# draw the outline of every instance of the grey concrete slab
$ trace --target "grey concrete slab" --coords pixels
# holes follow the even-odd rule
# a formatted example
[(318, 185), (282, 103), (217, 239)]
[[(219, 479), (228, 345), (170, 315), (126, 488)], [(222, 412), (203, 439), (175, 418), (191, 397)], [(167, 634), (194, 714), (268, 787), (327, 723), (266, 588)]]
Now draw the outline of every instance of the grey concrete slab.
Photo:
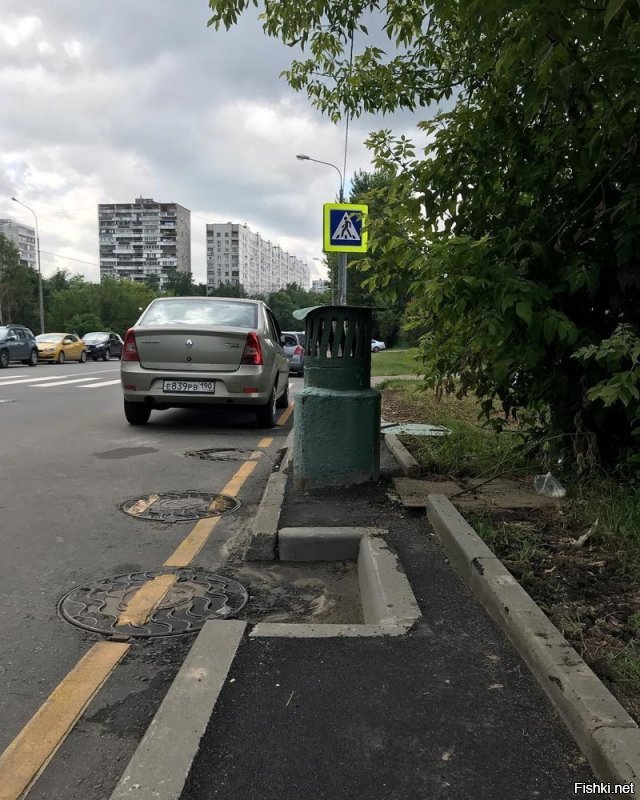
[(468, 583), (471, 573), (471, 564), (475, 558), (494, 558), (493, 553), (464, 518), (444, 495), (435, 494), (428, 497), (427, 505), (427, 517), (441, 540), (453, 565)]
[(361, 536), (380, 532), (379, 529), (360, 527), (319, 526), (281, 528), (278, 532), (278, 541), (279, 557), (281, 561), (326, 561), (357, 560)]
[(361, 539), (358, 557), (358, 576), (365, 623), (377, 625), (412, 625), (422, 616), (409, 583), (398, 559), (381, 537), (367, 537)]
[(401, 468), (405, 476), (414, 476), (420, 473), (420, 465), (407, 449), (402, 443), (397, 435), (393, 434), (383, 434), (384, 442), (386, 447), (396, 460)]
[(112, 795), (110, 800), (124, 800), (133, 796), (138, 800), (175, 800), (180, 796), (183, 786), (199, 747), (201, 738), (210, 720), (213, 710), (246, 627), (246, 622), (232, 620), (228, 621), (208, 621), (203, 627), (176, 678)]
[(626, 796), (640, 797), (640, 729), (634, 728), (605, 728), (595, 731), (593, 737), (595, 745), (594, 766), (599, 775), (606, 781), (613, 783), (634, 784), (635, 792)]
[(381, 624), (383, 625), (367, 624), (356, 625), (342, 624), (284, 623), (259, 623), (254, 627), (249, 636), (254, 638), (265, 637), (292, 638), (359, 637), (402, 636), (410, 629), (411, 625)]
[(257, 511), (250, 525), (250, 537), (245, 554), (245, 558), (250, 561), (271, 560), (275, 559), (275, 552), (280, 515), (288, 478), (287, 472), (291, 458), (292, 434), (289, 434), (284, 446), (285, 451), (278, 471), (272, 472), (269, 477)]

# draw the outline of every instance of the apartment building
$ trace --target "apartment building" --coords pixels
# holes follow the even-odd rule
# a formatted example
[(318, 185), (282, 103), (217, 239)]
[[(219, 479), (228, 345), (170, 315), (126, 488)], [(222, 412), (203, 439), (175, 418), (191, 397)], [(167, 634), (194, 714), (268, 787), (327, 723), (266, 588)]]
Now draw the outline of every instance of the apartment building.
[(18, 248), (20, 255), (20, 259), (23, 264), (37, 270), (37, 260), (36, 233), (33, 227), (19, 223), (11, 218), (0, 219), (0, 232)]
[(323, 293), (331, 288), (331, 282), (327, 279), (316, 279), (312, 281), (311, 291), (315, 293)]
[(266, 240), (258, 233), (254, 233), (244, 224), (227, 222), (206, 225), (207, 259), (207, 285), (210, 290), (228, 283), (241, 284), (249, 295), (267, 294), (295, 283), (306, 290), (309, 286), (310, 272), (308, 265), (303, 260), (285, 251), (278, 245)]
[(173, 271), (191, 273), (191, 246), (190, 211), (176, 203), (161, 203), (149, 198), (139, 197), (132, 203), (98, 204), (100, 267), (100, 277), (113, 277), (142, 282), (156, 275), (162, 289)]

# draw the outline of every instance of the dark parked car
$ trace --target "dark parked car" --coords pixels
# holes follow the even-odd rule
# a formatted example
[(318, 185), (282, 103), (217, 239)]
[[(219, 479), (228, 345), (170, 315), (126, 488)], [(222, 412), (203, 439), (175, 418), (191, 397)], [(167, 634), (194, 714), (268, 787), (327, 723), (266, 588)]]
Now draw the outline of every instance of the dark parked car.
[(304, 356), (305, 332), (299, 332), (283, 331), (282, 336), (283, 346), (289, 362), (290, 373), (302, 375), (304, 371)]
[(107, 362), (112, 356), (121, 358), (123, 345), (123, 341), (120, 336), (114, 333), (106, 332), (91, 332), (82, 337), (83, 341), (85, 345), (88, 358), (96, 361), (100, 358)]
[(0, 326), (0, 369), (8, 368), (10, 361), (19, 361), (30, 366), (36, 366), (38, 363), (38, 348), (34, 335), (31, 330), (21, 325), (9, 325), (5, 326)]

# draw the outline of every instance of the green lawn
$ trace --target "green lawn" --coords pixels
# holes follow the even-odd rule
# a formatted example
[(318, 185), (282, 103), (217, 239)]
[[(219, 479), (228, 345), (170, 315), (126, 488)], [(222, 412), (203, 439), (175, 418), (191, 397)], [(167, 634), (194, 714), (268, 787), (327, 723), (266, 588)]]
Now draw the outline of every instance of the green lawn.
[(372, 353), (372, 376), (391, 376), (409, 374), (419, 374), (421, 365), (417, 358), (417, 348), (411, 348), (409, 349), (392, 349), (376, 353)]

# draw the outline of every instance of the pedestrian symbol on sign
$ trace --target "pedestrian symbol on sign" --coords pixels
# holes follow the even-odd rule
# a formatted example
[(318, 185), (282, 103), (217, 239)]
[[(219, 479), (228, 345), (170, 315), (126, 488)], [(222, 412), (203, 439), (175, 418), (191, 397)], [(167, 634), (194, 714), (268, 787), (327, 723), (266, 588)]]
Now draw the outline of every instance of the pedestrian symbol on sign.
[(367, 239), (366, 220), (368, 209), (367, 205), (342, 203), (325, 203), (323, 207), (323, 248), (325, 252), (367, 252)]
[(350, 216), (348, 212), (345, 212), (339, 224), (333, 233), (331, 239), (337, 241), (360, 241), (360, 236), (355, 229)]

